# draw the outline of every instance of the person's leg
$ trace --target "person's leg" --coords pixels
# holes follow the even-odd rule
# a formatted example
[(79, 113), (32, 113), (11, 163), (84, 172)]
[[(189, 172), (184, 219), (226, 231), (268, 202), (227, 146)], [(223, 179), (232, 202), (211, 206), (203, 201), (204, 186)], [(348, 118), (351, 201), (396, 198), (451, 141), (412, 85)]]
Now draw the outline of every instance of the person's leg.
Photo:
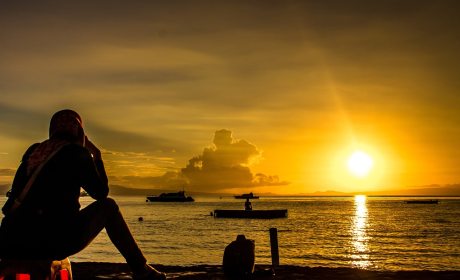
[(82, 237), (80, 241), (79, 248), (75, 248), (81, 250), (88, 246), (102, 230), (104, 227), (112, 242), (122, 255), (133, 270), (137, 270), (139, 267), (143, 267), (146, 262), (146, 260), (133, 237), (120, 211), (118, 206), (114, 200), (110, 198), (106, 198), (95, 202), (89, 205), (79, 212), (82, 216), (84, 229)]
[(147, 261), (137, 244), (130, 231), (128, 226), (121, 213), (118, 206), (114, 200), (110, 198), (99, 200), (89, 205), (80, 211), (82, 226), (84, 228), (80, 239), (74, 248), (72, 254), (77, 253), (87, 247), (95, 238), (99, 234), (104, 227), (108, 235), (112, 242), (126, 260), (132, 271), (134, 276), (144, 276), (155, 270), (146, 264)]

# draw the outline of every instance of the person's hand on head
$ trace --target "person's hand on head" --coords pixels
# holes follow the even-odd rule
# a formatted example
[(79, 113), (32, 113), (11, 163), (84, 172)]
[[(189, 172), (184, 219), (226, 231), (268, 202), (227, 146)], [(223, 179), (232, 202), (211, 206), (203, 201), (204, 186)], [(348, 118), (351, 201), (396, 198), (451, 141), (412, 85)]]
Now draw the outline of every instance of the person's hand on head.
[(92, 154), (94, 160), (102, 160), (102, 158), (101, 151), (89, 140), (87, 136), (85, 136), (85, 145), (84, 145), (87, 150)]

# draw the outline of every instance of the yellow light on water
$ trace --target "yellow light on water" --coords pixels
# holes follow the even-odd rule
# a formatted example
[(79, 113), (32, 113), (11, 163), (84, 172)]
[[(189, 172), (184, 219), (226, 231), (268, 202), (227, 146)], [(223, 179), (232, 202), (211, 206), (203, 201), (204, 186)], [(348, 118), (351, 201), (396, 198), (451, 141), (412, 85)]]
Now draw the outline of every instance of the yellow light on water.
[(357, 195), (354, 202), (355, 206), (355, 211), (350, 231), (351, 231), (351, 240), (352, 248), (350, 256), (352, 260), (351, 262), (355, 268), (356, 267), (365, 269), (373, 265), (370, 259), (370, 249), (368, 244), (370, 239), (367, 233), (369, 225), (368, 216), (368, 212), (366, 200), (366, 196), (362, 195)]
[(355, 197), (355, 201), (358, 205), (362, 206), (363, 204), (366, 200), (366, 196), (364, 195), (356, 195)]

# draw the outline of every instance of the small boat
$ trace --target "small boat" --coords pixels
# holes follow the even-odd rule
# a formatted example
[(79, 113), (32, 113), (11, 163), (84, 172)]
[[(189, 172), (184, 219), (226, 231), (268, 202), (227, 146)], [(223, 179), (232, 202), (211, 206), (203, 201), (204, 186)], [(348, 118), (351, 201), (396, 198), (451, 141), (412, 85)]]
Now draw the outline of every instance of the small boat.
[(148, 201), (155, 202), (193, 202), (194, 200), (191, 196), (186, 197), (185, 195), (185, 191), (180, 191), (177, 193), (162, 193), (161, 195), (157, 196), (147, 196)]
[(439, 200), (435, 199), (437, 200), (430, 199), (432, 200), (408, 200), (404, 201), (404, 203), (411, 204), (438, 204), (439, 202)]
[(234, 198), (239, 199), (259, 199), (259, 196), (254, 196), (252, 192), (248, 193), (250, 194), (245, 194), (238, 196), (234, 196)]
[(284, 218), (288, 216), (288, 211), (287, 209), (284, 209), (280, 210), (214, 210), (214, 217), (217, 218), (246, 218), (263, 219)]

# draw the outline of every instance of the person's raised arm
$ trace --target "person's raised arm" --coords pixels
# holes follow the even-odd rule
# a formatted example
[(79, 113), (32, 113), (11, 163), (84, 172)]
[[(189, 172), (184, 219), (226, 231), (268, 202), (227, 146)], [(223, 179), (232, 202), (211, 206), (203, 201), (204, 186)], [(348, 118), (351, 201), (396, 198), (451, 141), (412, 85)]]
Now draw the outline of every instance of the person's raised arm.
[(107, 197), (109, 191), (108, 184), (108, 180), (102, 159), (101, 151), (85, 136), (85, 147), (89, 152), (90, 155), (84, 158), (84, 162), (83, 163), (85, 167), (83, 177), (83, 188), (87, 191), (90, 196), (97, 200), (103, 198)]
[(85, 147), (91, 154), (95, 162), (97, 160), (102, 160), (102, 155), (100, 150), (85, 136)]

